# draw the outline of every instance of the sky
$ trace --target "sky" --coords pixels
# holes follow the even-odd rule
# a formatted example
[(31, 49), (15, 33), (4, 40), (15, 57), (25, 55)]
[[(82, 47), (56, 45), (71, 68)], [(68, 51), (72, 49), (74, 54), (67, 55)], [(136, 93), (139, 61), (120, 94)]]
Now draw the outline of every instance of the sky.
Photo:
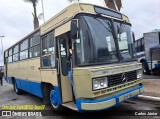
[[(0, 36), (5, 36), (2, 40), (3, 46), (3, 50), (7, 49), (9, 47), (21, 39), (28, 34), (33, 31), (33, 18), (32, 14), (33, 10), (32, 4), (24, 2), (23, 0), (0, 0)], [(132, 24), (132, 31), (134, 31), (135, 35), (136, 38), (140, 37), (144, 34), (142, 33), (148, 32), (155, 29), (160, 29), (160, 0), (122, 0), (122, 4), (123, 8), (122, 7), (121, 12), (128, 16)], [(43, 0), (44, 6), (44, 11), (45, 19), (46, 21), (69, 5), (70, 3), (66, 0)], [(95, 4), (102, 6), (104, 6), (105, 5), (103, 1), (104, 0), (81, 0), (81, 2), (83, 2)], [(42, 13), (42, 7), (41, 0), (39, 0), (39, 2), (37, 5), (37, 11), (38, 15)], [(0, 66), (3, 65), (3, 58), (2, 47), (0, 44)], [(41, 24), (45, 21), (41, 17), (40, 21), (40, 25)]]

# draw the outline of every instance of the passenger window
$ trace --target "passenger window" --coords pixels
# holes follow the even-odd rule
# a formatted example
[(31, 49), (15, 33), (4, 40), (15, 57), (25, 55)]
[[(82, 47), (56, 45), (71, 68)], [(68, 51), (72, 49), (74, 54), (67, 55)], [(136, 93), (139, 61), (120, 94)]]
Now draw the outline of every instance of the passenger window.
[(28, 50), (28, 49), (21, 52), (20, 53), (20, 60), (27, 59), (28, 57)]
[(8, 62), (8, 63), (12, 62), (12, 49), (10, 49), (8, 53), (9, 53)]
[(54, 37), (53, 32), (46, 35), (46, 36), (42, 38), (42, 67), (45, 68), (54, 68), (55, 66), (55, 58), (54, 43)]
[(10, 49), (9, 52), (9, 56), (13, 55), (12, 54), (12, 49)]
[(13, 49), (13, 61), (18, 61), (19, 59), (19, 45), (16, 45)]
[(28, 57), (28, 39), (24, 40), (20, 45), (20, 60), (27, 59)]
[(28, 40), (29, 39), (25, 40), (20, 44), (20, 51), (22, 51), (28, 48)]
[(33, 35), (34, 36), (30, 38), (30, 43), (29, 56), (31, 58), (40, 56), (40, 35), (38, 31), (37, 33)]

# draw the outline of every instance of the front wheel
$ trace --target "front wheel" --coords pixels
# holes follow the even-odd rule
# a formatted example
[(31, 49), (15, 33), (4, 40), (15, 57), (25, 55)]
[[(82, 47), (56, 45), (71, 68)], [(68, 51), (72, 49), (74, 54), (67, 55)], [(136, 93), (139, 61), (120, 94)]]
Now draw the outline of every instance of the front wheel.
[(60, 101), (58, 92), (54, 89), (51, 88), (50, 91), (50, 100), (51, 108), (52, 106), (53, 110), (58, 111), (62, 111), (63, 110), (61, 104), (60, 106)]

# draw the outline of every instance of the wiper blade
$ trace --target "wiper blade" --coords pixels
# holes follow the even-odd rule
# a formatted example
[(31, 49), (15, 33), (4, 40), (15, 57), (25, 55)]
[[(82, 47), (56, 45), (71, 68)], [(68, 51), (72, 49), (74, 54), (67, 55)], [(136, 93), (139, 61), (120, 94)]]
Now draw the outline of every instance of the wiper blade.
[[(111, 29), (108, 29), (106, 26), (100, 19), (96, 18), (102, 25), (103, 26), (110, 32), (112, 32)], [(109, 28), (110, 28), (109, 23), (108, 21), (107, 25), (108, 23)], [(104, 19), (103, 21), (105, 22)]]

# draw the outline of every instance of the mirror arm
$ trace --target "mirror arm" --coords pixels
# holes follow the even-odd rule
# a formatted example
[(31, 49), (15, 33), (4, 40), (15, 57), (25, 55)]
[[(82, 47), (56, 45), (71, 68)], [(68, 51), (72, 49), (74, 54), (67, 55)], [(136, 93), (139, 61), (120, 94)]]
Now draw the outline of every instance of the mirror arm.
[(60, 59), (56, 58), (58, 66), (57, 69), (57, 71), (58, 69), (57, 74), (61, 74), (60, 73), (59, 69), (60, 71), (60, 65), (59, 60)]

